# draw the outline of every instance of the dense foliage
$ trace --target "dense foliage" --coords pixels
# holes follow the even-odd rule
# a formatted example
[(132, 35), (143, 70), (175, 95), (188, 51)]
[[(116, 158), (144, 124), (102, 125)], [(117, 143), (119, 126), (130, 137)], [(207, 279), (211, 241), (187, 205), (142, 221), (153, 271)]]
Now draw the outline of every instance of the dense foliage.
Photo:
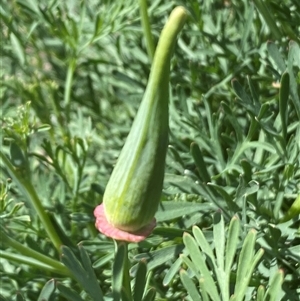
[(300, 4), (299, 0), (209, 1), (149, 1), (148, 14), (155, 44), (168, 15), (176, 5), (185, 5), (190, 15), (177, 44), (172, 62), (169, 143), (162, 201), (156, 216), (158, 224), (152, 235), (141, 243), (127, 245), (115, 242), (98, 233), (94, 226), (93, 209), (101, 202), (104, 189), (129, 130), (145, 89), (151, 65), (151, 56), (141, 24), (140, 2), (134, 0), (106, 1), (46, 1), (4, 0), (1, 4), (1, 115), (2, 128), (0, 200), (1, 231), (0, 300), (120, 300), (227, 300), (232, 293), (235, 300), (300, 300), (300, 256)]

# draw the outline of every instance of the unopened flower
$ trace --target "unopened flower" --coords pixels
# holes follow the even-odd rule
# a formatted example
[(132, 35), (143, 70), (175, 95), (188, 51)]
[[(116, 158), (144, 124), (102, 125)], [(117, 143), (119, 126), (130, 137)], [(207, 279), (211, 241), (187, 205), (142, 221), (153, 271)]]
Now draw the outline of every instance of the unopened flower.
[(186, 10), (182, 7), (176, 7), (172, 12), (161, 34), (154, 58), (147, 87), (139, 109), (131, 129), (106, 188), (103, 198), (103, 204), (96, 207), (94, 213), (98, 230), (107, 236), (120, 240), (137, 242), (146, 238), (152, 231), (156, 224), (154, 216), (158, 208), (163, 185), (165, 161), (168, 143), (168, 118), (169, 84), (170, 62), (177, 36), (182, 28), (186, 18)]

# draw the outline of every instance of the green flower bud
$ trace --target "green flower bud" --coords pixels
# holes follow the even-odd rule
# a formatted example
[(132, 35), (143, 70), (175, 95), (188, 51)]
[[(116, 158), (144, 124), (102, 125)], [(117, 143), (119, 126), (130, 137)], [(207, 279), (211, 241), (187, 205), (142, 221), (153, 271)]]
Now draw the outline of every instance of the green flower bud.
[(168, 118), (169, 84), (170, 62), (177, 36), (183, 27), (187, 14), (183, 7), (176, 7), (172, 12), (161, 34), (154, 58), (147, 87), (139, 109), (131, 129), (106, 188), (103, 199), (104, 210), (107, 221), (114, 227), (124, 231), (135, 232), (150, 224), (153, 219), (158, 207), (161, 195), (163, 184), (165, 161), (168, 143)]

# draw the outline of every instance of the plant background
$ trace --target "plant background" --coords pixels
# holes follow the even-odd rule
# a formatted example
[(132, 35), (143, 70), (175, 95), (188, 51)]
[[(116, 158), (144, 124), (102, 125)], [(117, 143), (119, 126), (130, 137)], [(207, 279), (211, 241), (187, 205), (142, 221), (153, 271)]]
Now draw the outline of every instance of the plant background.
[[(300, 61), (299, 38), (300, 5), (297, 0), (277, 1), (158, 1), (149, 2), (148, 10), (153, 37), (156, 44), (164, 23), (172, 8), (181, 4), (189, 10), (190, 17), (179, 38), (172, 63), (170, 113), (170, 139), (161, 209), (157, 214), (158, 226), (145, 242), (129, 247), (129, 257), (132, 267), (142, 258), (147, 258), (149, 287), (156, 288), (156, 300), (183, 300), (188, 294), (180, 279), (177, 258), (184, 248), (183, 232), (191, 233), (192, 225), (202, 228), (208, 241), (213, 245), (212, 230), (213, 214), (220, 209), (227, 227), (235, 213), (241, 221), (240, 240), (244, 239), (251, 228), (257, 230), (256, 249), (263, 248), (265, 252), (250, 280), (248, 300), (257, 298), (254, 291), (260, 284), (268, 287), (269, 279), (279, 270), (283, 271), (285, 280), (276, 298), (283, 300), (299, 300), (300, 254), (299, 220), (300, 162)], [(146, 48), (137, 1), (37, 1), (5, 1), (1, 2), (1, 108), (2, 114), (1, 149), (9, 158), (20, 178), (25, 180), (26, 184), (12, 180), (7, 164), (1, 160), (1, 245), (1, 293), (4, 297), (37, 300), (44, 285), (52, 278), (73, 290), (85, 300), (93, 300), (78, 281), (25, 260), (21, 250), (4, 238), (10, 237), (27, 248), (57, 260), (61, 258), (32, 204), (32, 198), (25, 193), (28, 181), (32, 185), (63, 243), (75, 252), (78, 242), (87, 251), (104, 295), (111, 293), (111, 284), (114, 243), (98, 233), (94, 227), (93, 208), (101, 202), (104, 189), (131, 125), (144, 91), (151, 64)], [(53, 300), (67, 300), (57, 288), (52, 295)], [(285, 216), (286, 222), (278, 223)]]

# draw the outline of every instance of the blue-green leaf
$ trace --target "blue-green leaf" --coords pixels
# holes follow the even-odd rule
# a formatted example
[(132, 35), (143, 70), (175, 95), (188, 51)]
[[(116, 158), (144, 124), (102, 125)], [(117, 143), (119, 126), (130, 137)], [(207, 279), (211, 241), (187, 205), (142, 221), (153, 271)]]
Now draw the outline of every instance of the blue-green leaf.
[(60, 292), (62, 296), (63, 296), (69, 300), (76, 301), (84, 301), (77, 292), (70, 288), (69, 288), (58, 282), (57, 284), (57, 288)]
[(272, 42), (269, 41), (267, 44), (267, 48), (270, 55), (274, 61), (281, 73), (283, 73), (286, 69), (286, 65), (280, 53), (276, 44)]
[(203, 255), (200, 251), (198, 246), (195, 240), (192, 236), (187, 233), (185, 233), (183, 237), (183, 240), (191, 258), (192, 263), (196, 266), (196, 270), (193, 270), (195, 271), (198, 278), (203, 277), (205, 282), (206, 282), (206, 289), (207, 293), (212, 297), (210, 298), (217, 300), (218, 296), (218, 292), (210, 271), (209, 270), (205, 262)]
[(163, 280), (163, 285), (165, 286), (169, 285), (169, 284), (175, 276), (179, 270), (182, 263), (182, 261), (181, 257), (178, 257), (174, 263), (172, 265), (166, 272), (165, 276)]
[(281, 121), (282, 128), (282, 132), (285, 143), (287, 143), (287, 117), (288, 119), (287, 112), (288, 102), (290, 86), (289, 73), (285, 72), (283, 74), (281, 78), (279, 94), (279, 110)]
[(121, 299), (122, 288), (123, 282), (124, 270), (124, 266), (126, 259), (127, 254), (126, 253), (126, 248), (125, 243), (119, 243), (118, 246), (113, 265), (112, 276), (112, 288), (114, 301), (117, 301)]
[(145, 260), (143, 260), (138, 263), (138, 265), (137, 270), (135, 278), (135, 282), (133, 294), (133, 299), (134, 301), (138, 301), (142, 300), (142, 298), (145, 292), (146, 278), (147, 269), (147, 265)]
[(12, 46), (12, 50), (16, 55), (19, 60), (20, 64), (23, 66), (26, 60), (26, 56), (25, 53), (24, 48), (20, 40), (15, 34), (11, 32), (10, 35), (11, 42)]
[(188, 294), (189, 292), (189, 297), (194, 301), (201, 301), (201, 299), (198, 291), (194, 283), (187, 274), (184, 270), (181, 270), (180, 273), (180, 277), (183, 284), (187, 290)]
[(87, 293), (91, 296), (94, 301), (99, 301), (103, 300), (103, 295), (99, 285), (96, 279), (95, 283), (95, 276), (93, 271), (91, 274), (91, 268), (87, 268), (88, 263), (87, 258), (84, 258), (88, 255), (81, 248), (80, 254), (84, 259), (84, 265), (79, 261), (71, 250), (71, 249), (65, 246), (62, 246), (62, 251), (61, 260), (68, 268), (72, 273), (74, 277), (82, 286)]
[(145, 296), (142, 301), (154, 301), (155, 296), (156, 294), (156, 290), (153, 288), (152, 288), (148, 290)]
[(38, 301), (49, 301), (56, 288), (56, 284), (54, 279), (52, 279), (48, 281), (43, 288), (38, 298)]
[(233, 262), (237, 247), (238, 243), (239, 232), (240, 228), (240, 224), (239, 220), (237, 216), (234, 216), (231, 221), (229, 226), (227, 242), (226, 241), (225, 256), (225, 272), (228, 276), (230, 274), (230, 270)]

